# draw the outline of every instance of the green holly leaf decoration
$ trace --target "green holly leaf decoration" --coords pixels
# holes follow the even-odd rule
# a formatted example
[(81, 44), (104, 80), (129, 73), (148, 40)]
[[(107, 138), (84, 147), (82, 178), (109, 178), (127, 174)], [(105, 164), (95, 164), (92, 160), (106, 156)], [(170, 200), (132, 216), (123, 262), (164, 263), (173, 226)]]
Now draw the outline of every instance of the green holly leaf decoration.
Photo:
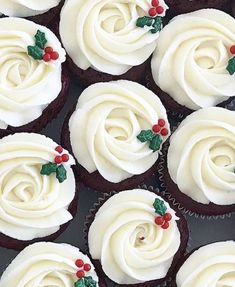
[(235, 72), (235, 57), (231, 58), (228, 62), (228, 64), (226, 68), (230, 75), (233, 75)]
[(137, 134), (137, 138), (142, 142), (151, 141), (155, 136), (155, 135), (152, 130), (142, 130), (138, 136)]
[(156, 198), (153, 204), (153, 206), (155, 210), (155, 212), (162, 216), (166, 213), (167, 208), (163, 200), (161, 200), (157, 198)]
[(160, 150), (161, 146), (161, 145), (163, 141), (162, 137), (158, 134), (156, 135), (154, 135), (154, 136), (150, 142), (149, 148), (153, 150), (154, 152)]
[(150, 30), (152, 34), (153, 33), (156, 33), (160, 31), (161, 31), (162, 27), (162, 17), (157, 16), (157, 17), (154, 18), (154, 22), (152, 26), (154, 28)]
[(94, 279), (90, 276), (86, 276), (88, 277), (84, 277), (85, 286), (88, 287), (96, 287), (97, 286), (97, 282), (93, 280)]
[(157, 17), (144, 16), (137, 19), (136, 26), (142, 28), (146, 26), (151, 27), (152, 27), (151, 32), (151, 33), (155, 33), (159, 32), (162, 28), (162, 17), (156, 16)]
[(29, 46), (27, 47), (28, 51), (28, 54), (34, 58), (36, 60), (41, 60), (43, 57), (43, 51), (40, 47), (36, 46)]
[(85, 287), (85, 283), (83, 279), (81, 279), (77, 280), (74, 284), (74, 287)]
[(41, 30), (37, 30), (37, 32), (35, 36), (35, 42), (36, 46), (37, 46), (42, 49), (44, 49), (45, 46), (47, 42), (47, 40), (45, 36), (45, 33), (40, 31)]
[(67, 172), (63, 165), (62, 164), (58, 166), (56, 170), (56, 177), (61, 184), (64, 180), (68, 179), (67, 178)]
[(49, 162), (49, 163), (42, 165), (42, 167), (40, 173), (43, 175), (49, 175), (47, 176), (51, 175), (51, 174), (56, 172), (57, 168), (57, 164), (55, 163)]

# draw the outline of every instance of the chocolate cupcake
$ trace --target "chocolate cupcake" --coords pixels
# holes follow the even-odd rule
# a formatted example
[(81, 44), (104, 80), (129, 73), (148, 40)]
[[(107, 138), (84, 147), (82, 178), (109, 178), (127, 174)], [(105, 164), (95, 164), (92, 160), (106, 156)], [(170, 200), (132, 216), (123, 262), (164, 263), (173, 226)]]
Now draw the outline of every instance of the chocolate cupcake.
[(0, 231), (0, 245), (7, 248), (20, 249), (36, 241), (43, 240), (53, 240), (61, 234), (75, 215), (77, 206), (78, 185), (76, 185), (75, 178), (71, 166), (76, 163), (70, 154), (52, 140), (42, 135), (31, 133), (15, 133), (17, 134), (7, 136), (0, 139), (0, 173), (1, 181), (0, 188), (1, 199), (0, 208), (1, 212)]
[(0, 82), (0, 129), (14, 131), (14, 132), (23, 131), (32, 132), (39, 131), (49, 122), (55, 117), (63, 106), (67, 97), (69, 83), (66, 71), (64, 69), (62, 74), (62, 64), (65, 60), (65, 52), (56, 36), (47, 28), (24, 19), (8, 17), (10, 18), (0, 18), (0, 53), (1, 57), (0, 68), (1, 77)]
[(189, 210), (200, 214), (213, 215), (218, 215), (230, 212), (235, 211), (235, 112), (216, 107), (211, 108), (203, 109), (193, 113), (182, 122), (171, 138), (167, 158), (168, 172), (166, 168), (164, 175), (164, 179), (168, 192), (180, 203)]
[(12, 286), (18, 287), (22, 286), (49, 286), (72, 287), (82, 286), (101, 287), (106, 287), (105, 283), (100, 280), (97, 275), (93, 265), (88, 256), (84, 254), (77, 248), (71, 245), (62, 243), (59, 244), (46, 242), (40, 242), (29, 246), (19, 253), (4, 272), (0, 280), (1, 287)]
[(178, 16), (172, 19), (167, 26), (163, 28), (157, 41), (157, 46), (152, 58), (151, 64), (152, 74), (149, 85), (151, 89), (157, 93), (167, 108), (173, 111), (177, 111), (186, 115), (195, 110), (212, 106), (221, 105), (233, 98), (235, 94), (235, 78), (234, 74), (235, 70), (235, 59), (234, 55), (235, 51), (235, 19), (224, 12), (213, 9), (203, 9), (187, 14)]
[(187, 224), (182, 214), (175, 210), (161, 197), (152, 192), (142, 189), (135, 189), (120, 192), (108, 198), (105, 202), (101, 201), (102, 206), (98, 205), (95, 216), (90, 218), (88, 237), (89, 252), (94, 260), (97, 270), (102, 269), (106, 277), (116, 283), (116, 286), (149, 286), (147, 287), (157, 286), (167, 280), (173, 274), (178, 261), (184, 255), (188, 238), (188, 233)]
[(156, 163), (163, 144), (170, 134), (169, 125), (165, 109), (158, 97), (148, 89), (137, 83), (124, 80), (95, 84), (85, 89), (79, 98), (76, 108), (68, 116), (64, 124), (62, 134), (62, 142), (65, 147), (73, 152), (78, 164), (75, 169), (78, 176), (86, 185), (96, 190), (105, 192), (113, 190), (121, 190), (135, 187), (142, 182), (149, 176), (153, 174), (157, 167)]
[(139, 81), (143, 78), (145, 69), (148, 63), (148, 60), (156, 46), (156, 40), (162, 27), (162, 17), (164, 17), (168, 7), (163, 0), (156, 1), (144, 0), (138, 2), (130, 0), (124, 1), (114, 0), (110, 1), (102, 0), (85, 0), (79, 1), (75, 0), (71, 0), (66, 2), (61, 11), (60, 30), (61, 39), (66, 50), (69, 56), (68, 61), (71, 70), (79, 81), (81, 85), (86, 86), (99, 82), (123, 79), (135, 81)]

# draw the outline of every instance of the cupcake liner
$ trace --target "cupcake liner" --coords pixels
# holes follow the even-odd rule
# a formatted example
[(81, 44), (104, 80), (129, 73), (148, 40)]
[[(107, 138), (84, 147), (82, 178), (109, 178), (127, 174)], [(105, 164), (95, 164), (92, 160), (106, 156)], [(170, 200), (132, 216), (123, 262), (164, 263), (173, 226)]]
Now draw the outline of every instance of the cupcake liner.
[[(177, 210), (174, 209), (172, 205), (165, 197), (161, 192), (159, 188), (155, 188), (152, 186), (148, 187), (145, 185), (141, 185), (137, 187), (146, 189), (155, 193), (160, 196), (169, 203), (171, 207), (176, 211), (176, 215), (181, 219), (177, 223), (181, 236), (181, 243), (179, 249), (174, 258), (171, 266), (167, 274), (164, 278), (156, 280), (143, 283), (135, 284), (118, 284), (112, 281), (107, 276), (102, 269), (101, 264), (99, 260), (93, 260), (95, 266), (98, 273), (105, 277), (108, 282), (108, 286), (112, 286), (114, 287), (119, 286), (123, 287), (127, 286), (134, 287), (162, 287), (169, 286), (169, 282), (171, 281), (171, 277), (174, 276), (177, 263), (180, 258), (186, 254), (186, 250), (188, 242), (189, 232), (187, 222), (183, 214), (182, 214)], [(88, 242), (88, 232), (91, 225), (94, 220), (96, 214), (100, 207), (111, 197), (119, 192), (115, 191), (111, 191), (113, 192), (106, 193), (99, 197), (97, 201), (90, 210), (88, 215), (86, 216), (84, 224), (84, 237), (86, 244), (86, 253), (88, 253), (90, 257)]]

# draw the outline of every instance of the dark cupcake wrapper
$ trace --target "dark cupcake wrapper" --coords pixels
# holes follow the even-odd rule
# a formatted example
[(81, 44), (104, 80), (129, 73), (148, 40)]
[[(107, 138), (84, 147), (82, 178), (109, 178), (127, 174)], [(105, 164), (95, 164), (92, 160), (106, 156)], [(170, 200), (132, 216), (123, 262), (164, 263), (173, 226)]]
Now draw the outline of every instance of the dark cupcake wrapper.
[[(171, 202), (168, 201), (158, 188), (153, 188), (152, 186), (148, 187), (144, 185), (136, 187), (148, 190), (155, 193), (160, 196), (169, 203), (170, 207), (176, 211), (176, 215), (181, 219), (177, 221), (177, 223), (181, 236), (181, 243), (179, 249), (175, 255), (173, 261), (169, 270), (167, 274), (164, 278), (143, 283), (135, 284), (118, 284), (112, 281), (107, 276), (104, 272), (102, 268), (101, 264), (99, 260), (93, 260), (96, 267), (97, 272), (100, 273), (109, 283), (107, 285), (117, 287), (115, 286), (127, 287), (125, 286), (136, 287), (160, 287), (169, 286), (169, 283), (174, 276), (177, 263), (186, 253), (187, 245), (188, 244), (189, 232), (187, 222), (183, 214), (177, 210), (173, 207)], [(86, 253), (92, 258), (89, 252), (88, 239), (88, 235), (89, 229), (91, 225), (94, 220), (96, 214), (100, 207), (110, 198), (114, 195), (120, 192), (113, 191), (108, 193), (103, 194), (93, 206), (93, 207), (89, 212), (85, 219), (84, 226), (84, 236), (86, 244)]]

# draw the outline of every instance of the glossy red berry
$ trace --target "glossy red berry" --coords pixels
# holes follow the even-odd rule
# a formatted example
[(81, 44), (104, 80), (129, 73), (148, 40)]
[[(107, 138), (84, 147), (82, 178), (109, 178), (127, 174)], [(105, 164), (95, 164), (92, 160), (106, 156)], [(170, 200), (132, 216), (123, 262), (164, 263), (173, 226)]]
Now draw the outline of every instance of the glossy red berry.
[(170, 221), (172, 219), (172, 215), (169, 213), (165, 213), (163, 217), (165, 221)]
[(158, 133), (161, 129), (162, 128), (158, 125), (154, 125), (152, 128), (152, 131), (156, 133)]
[(51, 54), (47, 53), (43, 55), (43, 59), (45, 62), (49, 62), (51, 59)]
[(75, 265), (80, 268), (84, 266), (84, 261), (82, 259), (78, 259), (77, 261), (76, 259)]
[(156, 16), (157, 13), (156, 8), (150, 8), (148, 14), (149, 12), (149, 16), (153, 17)]
[(62, 153), (63, 152), (63, 148), (61, 146), (57, 146), (55, 149), (58, 153)]
[(164, 229), (168, 229), (169, 227), (169, 222), (167, 221), (165, 221), (163, 225), (161, 227)]
[(157, 15), (158, 14), (162, 14), (164, 12), (164, 8), (161, 6), (159, 6), (155, 8), (156, 10)]
[(79, 270), (76, 274), (78, 278), (83, 278), (85, 276), (85, 272), (83, 270)]
[(62, 161), (64, 162), (68, 162), (69, 160), (69, 155), (67, 154), (63, 154), (62, 157)]
[(231, 46), (230, 50), (231, 54), (235, 54), (235, 45)]
[(153, 7), (155, 7), (159, 6), (159, 0), (152, 0), (151, 4), (152, 4)]
[(47, 53), (51, 54), (53, 52), (53, 48), (51, 47), (47, 47), (44, 49), (45, 53)]
[(165, 120), (164, 119), (160, 119), (158, 120), (158, 124), (160, 127), (164, 127), (165, 125)]
[(161, 130), (161, 135), (163, 136), (167, 136), (169, 132), (168, 129), (164, 128)]
[(155, 218), (155, 223), (158, 225), (162, 225), (164, 222), (164, 220), (162, 216), (159, 216)]
[(59, 53), (55, 51), (53, 51), (50, 55), (52, 60), (57, 60), (59, 57)]
[(91, 270), (91, 265), (87, 263), (87, 264), (84, 265), (84, 271), (88, 272), (89, 271)]
[(54, 160), (55, 162), (55, 163), (59, 164), (62, 163), (62, 157), (60, 156), (56, 156)]

